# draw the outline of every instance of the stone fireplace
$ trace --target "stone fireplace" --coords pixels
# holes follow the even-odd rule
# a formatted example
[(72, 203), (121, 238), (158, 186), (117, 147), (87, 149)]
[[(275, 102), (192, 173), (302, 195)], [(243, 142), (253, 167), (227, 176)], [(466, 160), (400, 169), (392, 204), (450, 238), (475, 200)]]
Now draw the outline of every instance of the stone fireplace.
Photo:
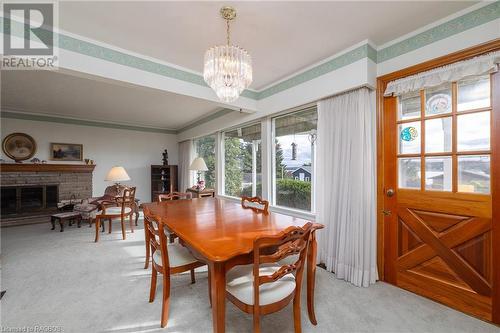
[(92, 173), (95, 165), (34, 164), (1, 164), (1, 226), (7, 226), (40, 222), (47, 220), (48, 216), (57, 211), (57, 203), (62, 200), (79, 199), (85, 199), (92, 196)]

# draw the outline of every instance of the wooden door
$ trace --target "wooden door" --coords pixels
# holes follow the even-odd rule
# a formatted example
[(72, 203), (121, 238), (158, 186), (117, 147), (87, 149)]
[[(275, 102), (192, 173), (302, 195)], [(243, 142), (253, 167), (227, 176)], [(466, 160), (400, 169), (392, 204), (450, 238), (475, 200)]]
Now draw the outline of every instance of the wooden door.
[(414, 92), (397, 97), (387, 97), (383, 99), (384, 119), (383, 167), (384, 255), (384, 280), (403, 288), (483, 319), (492, 321), (494, 275), (493, 265), (492, 218), (492, 176), (498, 176), (498, 170), (493, 171), (492, 160), (499, 151), (492, 151), (492, 140), (499, 140), (493, 135), (492, 124), (499, 119), (497, 106), (493, 107), (499, 97), (500, 85), (499, 74), (473, 77), (434, 88)]

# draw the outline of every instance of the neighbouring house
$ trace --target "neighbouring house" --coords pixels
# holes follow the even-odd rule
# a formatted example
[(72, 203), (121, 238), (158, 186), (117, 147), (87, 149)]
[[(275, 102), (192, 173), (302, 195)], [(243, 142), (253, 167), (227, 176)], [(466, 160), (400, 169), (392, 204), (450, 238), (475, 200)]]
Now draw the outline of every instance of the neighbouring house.
[(293, 179), (298, 180), (310, 182), (312, 178), (312, 173), (311, 166), (301, 166), (296, 168), (291, 172), (291, 174)]

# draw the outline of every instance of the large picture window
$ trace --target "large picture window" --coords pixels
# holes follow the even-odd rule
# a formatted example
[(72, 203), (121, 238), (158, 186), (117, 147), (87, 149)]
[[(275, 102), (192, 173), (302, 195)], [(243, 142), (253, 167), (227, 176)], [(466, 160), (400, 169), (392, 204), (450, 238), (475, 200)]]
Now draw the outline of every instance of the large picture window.
[(283, 116), (273, 118), (274, 156), (273, 204), (279, 206), (308, 211), (312, 211), (313, 205), (312, 191), (314, 175), (314, 146), (316, 138), (317, 120), (317, 110), (316, 107), (304, 110)]
[(258, 124), (247, 126), (224, 132), (223, 134), (224, 146), (224, 194), (230, 196), (238, 197), (243, 196), (262, 196), (262, 188), (261, 137), (261, 126), (259, 122)]
[(216, 160), (215, 149), (216, 139), (214, 135), (207, 136), (203, 137), (194, 140), (194, 146), (195, 156), (203, 158), (207, 166), (208, 170), (203, 173), (202, 179), (204, 179), (206, 188), (215, 189), (216, 174), (216, 170), (215, 161)]

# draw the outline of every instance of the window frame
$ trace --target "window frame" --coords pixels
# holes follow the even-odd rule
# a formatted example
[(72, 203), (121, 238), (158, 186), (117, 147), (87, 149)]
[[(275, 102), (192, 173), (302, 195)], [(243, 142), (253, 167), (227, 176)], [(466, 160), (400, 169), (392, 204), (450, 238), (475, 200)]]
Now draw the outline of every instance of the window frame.
[(276, 147), (275, 143), (276, 139), (276, 134), (275, 125), (276, 119), (292, 115), (292, 114), (314, 109), (317, 113), (317, 103), (312, 103), (307, 105), (278, 113), (268, 117), (271, 121), (270, 132), (271, 130), (271, 189), (270, 187), (271, 194), (270, 207), (274, 207), (281, 211), (288, 211), (295, 214), (300, 213), (311, 214), (309, 215), (315, 216), (316, 210), (316, 198), (315, 193), (316, 183), (316, 141), (311, 144), (311, 211), (282, 206), (277, 204), (276, 197)]
[[(490, 94), (490, 105), (485, 107), (469, 109), (458, 111), (458, 84), (461, 80), (450, 82), (451, 100), (452, 105), (450, 112), (433, 115), (426, 115), (426, 89), (420, 89), (418, 93), (420, 97), (420, 116), (409, 118), (402, 120), (399, 119), (400, 105), (399, 99), (397, 102), (397, 108), (396, 126), (417, 122), (420, 122), (420, 153), (403, 153), (399, 152), (400, 134), (399, 128), (396, 132), (397, 136), (396, 141), (398, 146), (396, 156), (397, 160), (408, 158), (420, 159), (420, 184), (419, 188), (413, 188), (399, 187), (400, 177), (399, 161), (396, 165), (397, 184), (398, 190), (442, 193), (446, 195), (458, 195), (487, 196), (491, 195), (492, 187), (491, 177), (490, 175), (489, 193), (459, 191), (458, 158), (464, 156), (490, 156), (489, 167), (491, 176), (492, 170), (492, 161), (491, 157), (492, 153), (492, 145), (493, 97), (493, 83), (492, 74), (489, 74)], [(465, 115), (477, 114), (489, 111), (490, 133), (490, 144), (489, 149), (479, 150), (458, 150), (458, 117)], [(451, 132), (452, 146), (450, 151), (442, 152), (427, 152), (425, 148), (426, 139), (425, 134), (425, 124), (426, 120), (440, 119), (451, 118)], [(438, 190), (426, 188), (426, 169), (425, 165), (427, 157), (440, 157), (444, 158), (451, 157), (452, 161), (452, 185), (451, 190)], [(478, 75), (479, 78), (484, 75)]]
[[(263, 137), (265, 134), (263, 131), (262, 125), (263, 119), (258, 120), (249, 122), (230, 127), (226, 129), (220, 131), (220, 140), (219, 144), (220, 150), (220, 173), (222, 179), (220, 189), (217, 194), (223, 197), (228, 198), (240, 199), (241, 197), (234, 196), (226, 194), (225, 181), (225, 173), (226, 169), (225, 158), (225, 133), (236, 130), (239, 128), (243, 128), (252, 126), (256, 125), (260, 125), (260, 129), (261, 163), (261, 195), (265, 200), (264, 193), (264, 182), (263, 180), (265, 171), (264, 162), (264, 156), (265, 150), (263, 149), (264, 143)], [(256, 167), (256, 176), (257, 174), (257, 164)], [(256, 180), (255, 189), (257, 185), (257, 181)], [(254, 162), (252, 157), (252, 163)], [(252, 176), (253, 179), (253, 173)]]

